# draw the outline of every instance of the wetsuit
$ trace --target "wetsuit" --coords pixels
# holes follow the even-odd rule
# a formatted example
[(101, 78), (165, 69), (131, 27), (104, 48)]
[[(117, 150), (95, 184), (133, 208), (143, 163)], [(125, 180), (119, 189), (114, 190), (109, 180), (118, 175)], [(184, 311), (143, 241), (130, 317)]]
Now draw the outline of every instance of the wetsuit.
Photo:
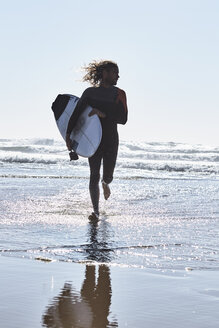
[(103, 181), (108, 184), (113, 180), (113, 174), (116, 162), (119, 141), (118, 137), (117, 124), (125, 124), (127, 121), (127, 112), (128, 114), (126, 99), (126, 95), (124, 91), (114, 86), (107, 88), (101, 86), (99, 87), (91, 87), (85, 90), (77, 104), (76, 108), (69, 121), (67, 132), (70, 134), (76, 123), (79, 116), (88, 105), (99, 110), (105, 114), (106, 118), (100, 118), (102, 129), (102, 140), (95, 154), (89, 158), (90, 172), (90, 180), (89, 189), (94, 210), (97, 214), (99, 211), (99, 191), (100, 169), (102, 159), (103, 161)]

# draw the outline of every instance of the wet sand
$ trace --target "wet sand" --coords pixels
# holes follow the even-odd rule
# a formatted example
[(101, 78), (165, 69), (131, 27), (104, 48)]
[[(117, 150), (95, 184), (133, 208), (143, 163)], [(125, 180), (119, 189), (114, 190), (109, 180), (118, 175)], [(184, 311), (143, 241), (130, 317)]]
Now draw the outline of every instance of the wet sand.
[(219, 286), (218, 271), (166, 271), (102, 265), (92, 265), (58, 262), (44, 262), (36, 260), (0, 256), (0, 275), (1, 279), (0, 290), (0, 308), (1, 328), (65, 327), (91, 327), (95, 328), (114, 327), (152, 328), (161, 327), (179, 327), (205, 328), (218, 327), (219, 319)]

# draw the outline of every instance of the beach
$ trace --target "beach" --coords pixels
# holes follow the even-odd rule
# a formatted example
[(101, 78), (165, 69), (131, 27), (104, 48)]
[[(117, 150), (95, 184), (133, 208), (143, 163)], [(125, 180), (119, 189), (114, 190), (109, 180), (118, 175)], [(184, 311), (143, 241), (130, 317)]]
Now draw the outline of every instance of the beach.
[[(101, 274), (97, 266), (55, 262), (47, 263), (25, 259), (10, 258), (1, 256), (0, 260), (1, 268), (1, 299), (0, 303), (1, 315), (1, 327), (7, 328), (18, 327), (99, 327), (183, 327), (187, 325), (191, 327), (217, 327), (219, 320), (218, 306), (219, 302), (219, 292), (218, 271), (202, 271), (188, 272), (184, 271), (170, 272), (158, 272), (154, 270), (124, 268), (112, 266), (108, 267), (107, 276), (101, 282)], [(91, 274), (95, 271), (96, 282), (104, 293), (105, 302), (100, 302), (96, 305), (97, 299), (91, 297), (87, 299), (82, 292), (82, 287), (85, 282), (87, 268), (91, 268)], [(96, 320), (96, 325), (91, 324), (97, 314), (100, 320)], [(99, 293), (97, 297), (104, 297)]]
[(89, 177), (89, 170), (86, 159), (81, 158), (76, 162), (70, 162), (63, 143), (49, 139), (16, 140), (2, 139), (0, 143), (0, 165), (1, 169), (0, 182), (0, 232), (1, 296), (0, 307), (1, 327), (155, 327), (183, 327), (187, 324), (191, 327), (217, 327), (219, 320), (218, 308), (219, 302), (219, 285), (218, 281), (219, 261), (219, 244), (218, 240), (219, 222), (219, 148), (175, 143), (121, 142), (117, 166), (111, 187), (112, 195), (106, 202), (101, 194), (100, 207), (100, 221), (95, 224), (89, 222), (88, 217), (92, 210), (88, 191)]

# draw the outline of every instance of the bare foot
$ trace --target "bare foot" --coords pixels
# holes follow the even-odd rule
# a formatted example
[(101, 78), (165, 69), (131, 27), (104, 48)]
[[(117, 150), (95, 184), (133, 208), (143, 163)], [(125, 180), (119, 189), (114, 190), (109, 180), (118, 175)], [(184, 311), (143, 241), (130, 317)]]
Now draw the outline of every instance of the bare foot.
[(99, 214), (94, 212), (92, 212), (91, 216), (90, 214), (88, 218), (91, 222), (95, 222), (99, 221)]
[(109, 185), (103, 181), (102, 182), (103, 192), (105, 200), (107, 200), (110, 196), (111, 192), (110, 191)]

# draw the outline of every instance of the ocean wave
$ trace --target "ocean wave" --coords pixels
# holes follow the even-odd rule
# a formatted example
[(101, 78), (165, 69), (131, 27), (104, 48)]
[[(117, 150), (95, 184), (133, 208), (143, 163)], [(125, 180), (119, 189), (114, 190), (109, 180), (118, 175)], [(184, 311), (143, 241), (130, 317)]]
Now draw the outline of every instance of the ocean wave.
[[(203, 154), (200, 153), (199, 155), (195, 154), (175, 153), (165, 152), (165, 153), (143, 152), (137, 152), (131, 151), (129, 152), (119, 151), (119, 157), (123, 159), (129, 160), (137, 159), (135, 160), (162, 161), (182, 161), (186, 162), (190, 161), (197, 162), (215, 162), (215, 163), (219, 162), (219, 155), (215, 156), (213, 153)], [(15, 158), (14, 162), (20, 162), (19, 158), (21, 158), (21, 163), (23, 160), (23, 154), (27, 155), (28, 153), (31, 158), (31, 154), (42, 155), (59, 155), (63, 152), (63, 156), (68, 157), (68, 152), (66, 148), (62, 147), (57, 147), (33, 146), (7, 146), (1, 147), (0, 145), (0, 159), (5, 162), (13, 162), (13, 158)], [(35, 160), (26, 158), (25, 162), (29, 162), (31, 163)], [(45, 161), (40, 162), (45, 164)], [(58, 159), (54, 162), (56, 162), (60, 159)]]
[(4, 147), (0, 147), (1, 152), (2, 151), (9, 152), (13, 152), (30, 153), (34, 153), (38, 152), (38, 149), (28, 146), (6, 146)]
[(47, 165), (53, 164), (62, 165), (63, 167), (74, 166), (87, 166), (87, 159), (83, 158), (81, 158), (77, 161), (70, 161), (70, 159), (68, 154), (58, 155), (51, 155), (47, 154), (43, 157), (42, 155), (38, 156), (17, 156), (19, 155), (11, 156), (0, 156), (0, 164), (42, 164), (46, 166)]
[(144, 154), (148, 153), (155, 154), (161, 154), (163, 155), (168, 154), (166, 155), (171, 154), (192, 155), (202, 154), (203, 156), (208, 155), (219, 155), (219, 150), (217, 149), (208, 150), (200, 149), (201, 150), (193, 149), (170, 149), (168, 148), (164, 149), (160, 148), (154, 149), (145, 147), (145, 148), (136, 147), (136, 146), (127, 145), (126, 147), (121, 147), (121, 151), (128, 154), (128, 153), (133, 152), (133, 155), (136, 156), (136, 154)]
[(129, 152), (131, 153), (124, 152), (120, 152), (119, 155), (121, 158), (134, 159), (153, 160), (160, 161), (164, 161), (164, 160), (168, 161), (172, 160), (177, 161), (184, 161), (205, 162), (219, 162), (219, 157), (209, 153), (208, 156), (204, 154), (198, 156), (194, 156), (194, 154), (174, 153), (167, 152), (165, 153), (143, 152), (139, 153)]
[(125, 163), (119, 163), (118, 166), (122, 167), (122, 168), (139, 170), (146, 171), (164, 171), (168, 172), (185, 173), (202, 173), (207, 174), (205, 173), (212, 174), (219, 174), (219, 167), (200, 165), (202, 166), (196, 166), (191, 164), (189, 165), (181, 165), (173, 163), (167, 163), (169, 164), (163, 163), (162, 164), (156, 163), (150, 163), (134, 162), (129, 164)]
[(1, 147), (0, 145), (0, 151), (2, 151), (2, 155), (4, 151), (6, 156), (10, 153), (33, 154), (58, 154), (63, 152), (67, 153), (67, 149), (63, 147), (51, 147), (49, 148), (41, 145), (40, 147), (32, 146), (9, 146)]
[(125, 151), (123, 152), (128, 152), (130, 151), (134, 153), (138, 153), (141, 152), (146, 153), (146, 152), (163, 154), (167, 153), (174, 154), (172, 153), (189, 154), (218, 154), (219, 156), (219, 148), (217, 147), (207, 147), (200, 145), (193, 145), (177, 143), (149, 143), (145, 142), (137, 143), (134, 142), (130, 143), (122, 141), (119, 146)]
[(49, 159), (37, 158), (25, 157), (27, 158), (21, 157), (15, 157), (14, 156), (10, 157), (0, 158), (0, 161), (4, 163), (10, 163), (27, 164), (34, 164), (32, 163), (39, 164), (56, 164), (60, 161), (57, 159)]
[[(142, 175), (151, 171), (156, 172), (161, 172), (185, 174), (196, 173), (205, 175), (208, 174), (219, 174), (219, 149), (215, 147), (206, 147), (199, 145), (190, 145), (170, 142), (166, 143), (152, 142), (126, 142), (122, 141), (120, 145), (117, 163), (118, 168), (127, 169), (127, 176), (133, 176), (132, 170), (142, 171)], [(29, 164), (50, 165), (61, 165), (68, 169), (70, 164), (68, 152), (63, 141), (58, 141), (46, 138), (34, 138), (30, 139), (0, 139), (0, 161), (1, 165), (10, 164)], [(78, 161), (71, 162), (71, 165), (78, 166), (88, 165), (86, 159), (80, 157)]]
[(32, 138), (34, 139), (29, 139), (30, 143), (34, 145), (40, 145), (53, 146), (55, 142), (55, 140), (54, 139), (44, 138), (46, 139), (36, 138)]
[[(160, 171), (171, 173), (171, 172), (180, 173), (188, 173), (219, 174), (219, 166), (216, 164), (202, 164), (194, 162), (164, 161), (129, 161), (128, 159), (118, 158), (117, 167), (122, 169), (126, 169), (128, 174), (132, 176), (132, 170), (136, 170), (144, 172), (147, 171)], [(0, 158), (0, 162), (4, 164), (28, 164), (51, 165), (60, 165), (60, 163), (63, 167), (82, 166), (88, 166), (88, 161), (85, 159), (79, 158), (79, 160), (71, 162), (70, 161), (68, 156), (54, 156), (52, 157), (48, 155), (45, 158), (36, 156), (9, 156)]]
[(219, 162), (219, 156), (217, 156), (212, 159), (214, 162)]

